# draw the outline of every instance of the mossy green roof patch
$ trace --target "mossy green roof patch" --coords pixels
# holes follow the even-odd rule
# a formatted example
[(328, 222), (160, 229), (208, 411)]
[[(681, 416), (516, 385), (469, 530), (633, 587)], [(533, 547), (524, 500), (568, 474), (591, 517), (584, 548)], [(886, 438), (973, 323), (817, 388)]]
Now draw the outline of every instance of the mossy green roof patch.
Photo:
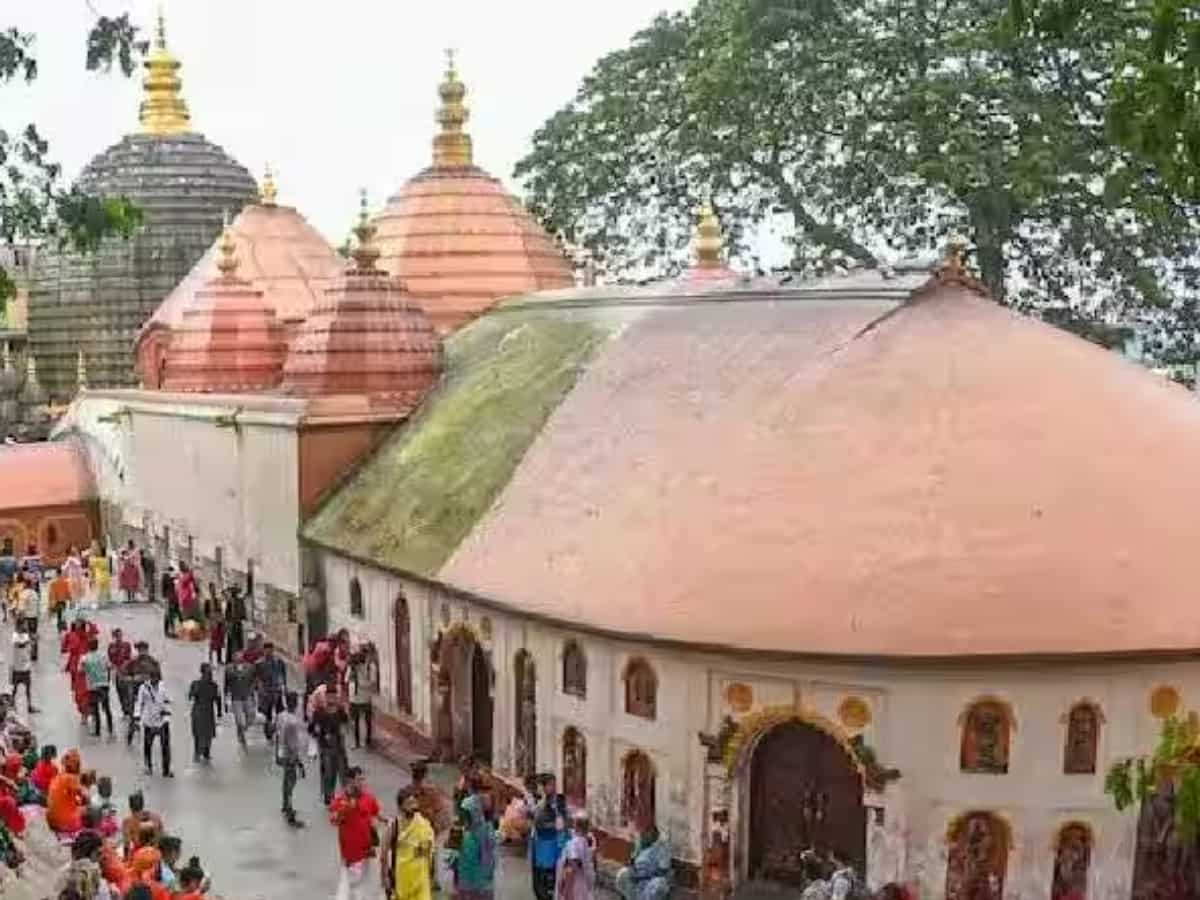
[(441, 385), (410, 420), (328, 500), (304, 529), (305, 536), (317, 543), (348, 554), (433, 577), (491, 506), (550, 416), (575, 383), (593, 351), (607, 337), (607, 330), (589, 318), (531, 310), (485, 317), (452, 337), (446, 344), (446, 375)]

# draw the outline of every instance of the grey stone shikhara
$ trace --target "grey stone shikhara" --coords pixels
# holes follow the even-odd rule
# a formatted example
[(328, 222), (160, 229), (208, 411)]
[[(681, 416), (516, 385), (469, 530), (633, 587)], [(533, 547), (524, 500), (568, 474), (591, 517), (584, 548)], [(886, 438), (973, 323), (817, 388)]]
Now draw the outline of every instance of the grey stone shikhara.
[(217, 238), (226, 212), (232, 217), (257, 196), (257, 184), (248, 171), (218, 146), (195, 133), (166, 136), (130, 134), (93, 159), (79, 176), (78, 186), (94, 196), (128, 198), (143, 211), (143, 224), (131, 239), (109, 238), (96, 253), (83, 254), (67, 250), (40, 254), (31, 279), (29, 309), (29, 347), (36, 358), (39, 381), (53, 402), (65, 402), (75, 393), (80, 351), (85, 355), (89, 387), (136, 387), (134, 344), (140, 327)]

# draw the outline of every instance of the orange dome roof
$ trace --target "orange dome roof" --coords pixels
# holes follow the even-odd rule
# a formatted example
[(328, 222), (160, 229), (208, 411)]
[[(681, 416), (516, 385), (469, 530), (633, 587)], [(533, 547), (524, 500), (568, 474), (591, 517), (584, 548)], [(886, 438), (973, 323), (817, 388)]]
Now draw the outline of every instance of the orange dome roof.
[(364, 394), (406, 413), (417, 406), (442, 373), (442, 343), (425, 312), (405, 293), (403, 282), (374, 267), (379, 252), (370, 244), (374, 229), (366, 221), (365, 205), (362, 221), (356, 232), (360, 238), (354, 264), (325, 295), (322, 301), (296, 333), (289, 350), (283, 374), (283, 392), (296, 395)]
[(195, 293), (192, 301), (184, 311), (179, 325), (171, 330), (162, 373), (162, 387), (167, 390), (195, 392), (242, 392), (267, 390), (278, 385), (287, 349), (282, 325), (263, 292), (237, 276), (236, 242), (228, 227), (221, 241), (220, 275)]
[[(284, 322), (295, 322), (304, 319), (316, 305), (324, 289), (340, 276), (344, 264), (330, 245), (295, 208), (274, 204), (275, 189), (272, 177), (264, 179), (262, 203), (246, 206), (231, 224), (230, 229), (239, 261), (238, 274), (258, 287), (278, 318)], [(161, 367), (170, 339), (170, 330), (181, 323), (187, 309), (198, 302), (200, 289), (219, 276), (219, 239), (210, 248), (180, 283), (170, 292), (140, 331), (136, 343), (137, 367), (143, 387), (158, 388), (161, 380)]]
[(406, 183), (375, 219), (383, 269), (404, 280), (413, 298), (422, 305), (441, 333), (449, 333), (482, 313), (501, 298), (538, 290), (574, 286), (570, 264), (553, 240), (500, 182), (472, 163), (471, 141), (463, 129), (468, 114), (462, 102), (465, 90), (451, 62), (446, 77), (439, 90), (443, 103), (437, 117), (442, 129), (434, 138), (434, 163)]

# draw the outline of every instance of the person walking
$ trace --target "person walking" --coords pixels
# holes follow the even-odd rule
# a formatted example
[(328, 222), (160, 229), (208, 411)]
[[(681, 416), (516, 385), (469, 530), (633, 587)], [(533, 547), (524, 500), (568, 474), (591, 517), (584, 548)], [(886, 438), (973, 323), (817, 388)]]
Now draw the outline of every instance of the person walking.
[(149, 654), (149, 644), (144, 640), (140, 640), (135, 643), (136, 656), (127, 664), (125, 671), (129, 683), (130, 699), (130, 714), (126, 739), (127, 746), (131, 746), (136, 732), (139, 726), (136, 716), (136, 703), (142, 686), (154, 678), (161, 678), (161, 667), (157, 660)]
[(294, 828), (301, 828), (305, 825), (297, 816), (293, 803), (293, 795), (298, 777), (304, 777), (305, 730), (303, 722), (297, 714), (300, 696), (294, 691), (287, 691), (285, 697), (285, 709), (279, 716), (276, 723), (275, 749), (276, 761), (283, 771), (281, 810), (287, 823)]
[(130, 680), (127, 669), (133, 658), (133, 647), (124, 637), (122, 629), (114, 627), (107, 652), (111, 672), (115, 682), (119, 705), (123, 716), (127, 720), (132, 716), (133, 696)]
[(387, 836), (383, 843), (383, 854), (381, 868), (385, 900), (432, 900), (431, 862), (436, 841), (433, 826), (420, 811), (418, 799), (410, 788), (400, 790), (397, 797), (398, 815), (389, 828)]
[(142, 577), (142, 562), (141, 557), (135, 547), (134, 541), (130, 538), (126, 547), (122, 549), (118, 563), (118, 581), (120, 590), (124, 593), (126, 602), (131, 603), (135, 601), (141, 589)]
[(103, 710), (109, 736), (113, 736), (113, 721), (110, 702), (110, 665), (107, 654), (99, 649), (99, 641), (95, 638), (90, 638), (88, 645), (88, 651), (81, 664), (87, 684), (89, 709), (93, 722), (93, 736), (100, 737), (100, 714)]
[(557, 792), (556, 779), (552, 774), (544, 773), (538, 779), (540, 798), (533, 811), (532, 831), (530, 837), (530, 854), (533, 893), (538, 900), (554, 900), (557, 873), (560, 854), (567, 840), (568, 811), (565, 797)]
[(574, 816), (570, 836), (559, 860), (556, 883), (555, 895), (558, 900), (594, 900), (596, 884), (595, 848), (591, 834), (590, 823), (586, 813), (580, 812)]
[(379, 669), (374, 646), (369, 643), (359, 649), (352, 657), (350, 668), (350, 711), (355, 749), (360, 749), (362, 745), (360, 738), (360, 722), (365, 724), (365, 735), (366, 747), (371, 748), (373, 741), (373, 702), (378, 690), (379, 680)]
[(12, 643), (10, 670), (13, 710), (17, 709), (18, 690), (22, 685), (25, 689), (28, 713), (32, 714), (38, 711), (33, 705), (31, 695), (32, 669), (32, 643), (25, 631), (24, 623), (18, 621), (15, 626)]
[(336, 686), (330, 686), (323, 702), (309, 713), (309, 731), (318, 744), (320, 785), (323, 804), (328, 806), (333, 798), (339, 775), (346, 770), (347, 761), (343, 729), (347, 718), (345, 709), (336, 691)]
[(174, 565), (170, 565), (162, 574), (160, 587), (164, 611), (164, 636), (173, 637), (176, 625), (182, 620), (177, 595)]
[(381, 815), (381, 809), (377, 800), (366, 787), (362, 769), (355, 766), (348, 770), (344, 788), (335, 795), (330, 805), (330, 821), (337, 829), (341, 864), (337, 900), (364, 900), (369, 895), (370, 865), (376, 846), (375, 820)]
[(216, 735), (216, 722), (223, 714), (221, 692), (213, 678), (212, 666), (208, 663), (202, 663), (200, 667), (200, 678), (192, 682), (189, 691), (188, 698), (192, 702), (191, 713), (191, 726), (193, 737), (195, 761), (211, 762), (211, 744)]
[(246, 662), (243, 653), (239, 650), (233, 655), (231, 664), (225, 667), (223, 691), (233, 713), (238, 741), (245, 749), (247, 729), (255, 720), (254, 688), (256, 675), (255, 668)]
[(228, 598), (226, 603), (225, 614), (227, 633), (227, 642), (226, 659), (232, 659), (235, 653), (245, 649), (245, 642), (244, 625), (246, 618), (246, 605), (238, 587), (235, 585), (228, 588)]
[(493, 900), (496, 860), (496, 839), (494, 830), (488, 818), (485, 801), (477, 781), (473, 779), (469, 794), (462, 800), (460, 808), (465, 819), (461, 848), (457, 858), (457, 897), (461, 900)]
[(285, 662), (275, 654), (274, 643), (266, 642), (263, 646), (263, 656), (255, 665), (255, 679), (260, 711), (264, 717), (264, 734), (268, 742), (272, 741), (275, 715), (284, 709), (283, 697), (287, 689), (287, 674)]
[(171, 767), (170, 710), (170, 699), (165, 685), (161, 679), (161, 672), (155, 672), (148, 681), (141, 685), (135, 704), (135, 722), (140, 723), (143, 731), (143, 751), (146, 775), (153, 774), (152, 753), (154, 741), (159, 740), (162, 763), (162, 775), (166, 778), (174, 778)]
[(143, 547), (139, 553), (143, 577), (148, 602), (155, 602), (157, 598), (156, 563), (153, 554)]
[(31, 658), (35, 664), (38, 660), (38, 634), (40, 615), (41, 600), (38, 580), (27, 571), (24, 577), (23, 586), (19, 589), (16, 608), (16, 619), (24, 625), (25, 633), (31, 638)]

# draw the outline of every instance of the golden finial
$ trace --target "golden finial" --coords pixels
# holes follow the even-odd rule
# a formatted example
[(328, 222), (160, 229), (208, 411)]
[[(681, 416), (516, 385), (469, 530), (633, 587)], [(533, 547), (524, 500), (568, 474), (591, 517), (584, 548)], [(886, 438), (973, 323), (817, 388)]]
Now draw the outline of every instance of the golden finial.
[(268, 164), (265, 169), (260, 191), (260, 199), (261, 205), (275, 207), (277, 198), (277, 188), (272, 167)]
[(77, 390), (82, 390), (87, 389), (88, 385), (86, 358), (84, 351), (81, 349), (78, 354), (76, 375), (77, 383)]
[(139, 117), (143, 133), (158, 136), (166, 136), (187, 133), (190, 129), (190, 116), (181, 92), (182, 85), (178, 72), (182, 64), (167, 50), (164, 13), (161, 2), (158, 7), (155, 35), (152, 49), (144, 64), (146, 73), (143, 79), (143, 96)]
[(697, 230), (697, 247), (698, 267), (716, 267), (722, 265), (721, 256), (723, 243), (720, 225), (710, 200), (705, 200), (701, 207)]
[(447, 65), (445, 77), (438, 89), (442, 103), (436, 117), (441, 129), (433, 141), (435, 167), (466, 167), (472, 165), (472, 148), (471, 137), (463, 131), (469, 114), (464, 103), (465, 88), (456, 71), (453, 49), (446, 49)]
[(359, 221), (353, 230), (356, 242), (352, 255), (354, 262), (353, 272), (360, 274), (376, 273), (375, 264), (381, 254), (373, 241), (376, 229), (370, 222), (366, 190), (362, 189), (360, 195), (360, 210)]
[(966, 274), (966, 256), (969, 249), (969, 242), (966, 237), (960, 234), (956, 234), (949, 237), (947, 241), (945, 256), (941, 267), (942, 271), (952, 274)]
[(217, 265), (222, 277), (226, 279), (233, 279), (236, 275), (239, 262), (236, 253), (236, 246), (233, 236), (228, 213), (225, 213), (223, 231), (218, 246), (220, 256)]

